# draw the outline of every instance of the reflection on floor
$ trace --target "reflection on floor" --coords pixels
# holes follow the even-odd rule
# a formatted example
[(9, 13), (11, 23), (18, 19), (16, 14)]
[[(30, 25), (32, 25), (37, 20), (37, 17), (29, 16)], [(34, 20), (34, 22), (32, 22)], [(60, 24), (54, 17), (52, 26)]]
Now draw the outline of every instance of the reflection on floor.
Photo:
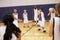
[(29, 23), (29, 28), (25, 28), (23, 27), (23, 23), (20, 22), (19, 24), (19, 28), (20, 28), (22, 32), (21, 35), (21, 40), (52, 40), (52, 37), (49, 37), (49, 29), (50, 25), (49, 27), (49, 22), (45, 22), (45, 27), (46, 33), (43, 33), (43, 30), (38, 31), (38, 27), (39, 28), (37, 25), (33, 26), (31, 26), (35, 23), (31, 21)]

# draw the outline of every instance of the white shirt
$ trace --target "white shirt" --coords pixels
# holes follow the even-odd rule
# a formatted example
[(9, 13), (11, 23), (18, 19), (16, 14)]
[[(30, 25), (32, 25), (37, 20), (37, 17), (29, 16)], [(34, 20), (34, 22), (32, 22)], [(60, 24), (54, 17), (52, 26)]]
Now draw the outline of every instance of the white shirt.
[(28, 17), (27, 13), (23, 13), (23, 15), (24, 23), (28, 23), (28, 18), (27, 15)]
[(55, 16), (55, 13), (51, 13), (51, 19), (52, 21)]
[(34, 16), (37, 16), (38, 10), (39, 9), (34, 9)]
[[(0, 40), (3, 40), (6, 29), (6, 26), (4, 25), (2, 26), (0, 26)], [(10, 40), (17, 40), (17, 38), (13, 33), (12, 35), (12, 39)]]
[[(13, 23), (18, 27), (18, 20), (14, 19)], [(13, 13), (13, 16), (18, 19), (18, 13), (14, 14), (16, 13)]]
[(44, 14), (42, 11), (40, 15), (41, 19), (41, 21), (40, 19), (38, 23), (41, 27), (45, 27), (44, 26), (45, 21)]
[(23, 13), (23, 17), (24, 19), (27, 18), (27, 13)]
[(37, 21), (38, 19), (38, 9), (34, 9), (34, 21)]
[(60, 40), (60, 32), (59, 31), (60, 19), (59, 17), (55, 17), (54, 20), (55, 18), (54, 30), (54, 40)]
[(45, 21), (44, 14), (42, 11), (41, 14), (42, 21)]

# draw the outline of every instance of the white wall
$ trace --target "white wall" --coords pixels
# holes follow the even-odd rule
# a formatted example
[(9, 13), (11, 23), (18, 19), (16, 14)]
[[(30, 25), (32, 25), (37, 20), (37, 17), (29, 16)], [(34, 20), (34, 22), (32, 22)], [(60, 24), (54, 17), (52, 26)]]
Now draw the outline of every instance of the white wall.
[(4, 7), (13, 6), (21, 6), (26, 5), (30, 5), (43, 4), (52, 4), (60, 2), (60, 0), (0, 0), (0, 7)]

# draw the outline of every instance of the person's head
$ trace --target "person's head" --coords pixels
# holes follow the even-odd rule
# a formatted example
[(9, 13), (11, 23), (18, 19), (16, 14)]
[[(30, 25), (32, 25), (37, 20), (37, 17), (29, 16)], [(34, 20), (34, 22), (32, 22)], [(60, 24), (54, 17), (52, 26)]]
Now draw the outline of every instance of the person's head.
[(55, 7), (58, 14), (59, 16), (60, 14), (60, 2), (58, 3), (57, 3)]
[(13, 15), (9, 14), (5, 14), (3, 17), (3, 21), (5, 25), (9, 22), (12, 23), (14, 20)]
[(49, 8), (49, 11), (50, 13), (54, 13), (55, 9), (53, 8)]
[(41, 13), (43, 10), (43, 8), (38, 9), (40, 10)]
[(23, 10), (25, 14), (27, 11), (26, 9)]
[(38, 6), (34, 5), (34, 9), (38, 8), (36, 7)]
[(15, 12), (13, 13), (17, 13), (17, 9), (15, 7), (13, 11)]

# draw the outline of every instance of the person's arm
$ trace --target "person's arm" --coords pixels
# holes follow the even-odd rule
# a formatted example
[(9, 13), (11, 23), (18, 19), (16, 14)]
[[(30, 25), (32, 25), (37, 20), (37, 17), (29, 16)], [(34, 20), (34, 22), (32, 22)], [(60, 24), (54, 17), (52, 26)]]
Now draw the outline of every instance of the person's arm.
[(17, 18), (16, 18), (13, 14), (14, 19), (17, 20), (19, 19)]
[(52, 13), (48, 13), (48, 16), (52, 15), (50, 14)]
[(16, 18), (13, 14), (14, 19), (19, 21), (19, 22), (23, 20)]
[(23, 16), (24, 19), (24, 12), (22, 16)]
[(18, 37), (17, 40), (21, 40), (21, 33), (18, 33)]
[(39, 10), (38, 11), (37, 15), (39, 16), (41, 13)]
[(49, 36), (52, 37), (53, 33), (53, 23), (54, 22), (50, 21), (50, 27), (49, 32)]
[(59, 33), (60, 31), (60, 23), (59, 25)]

